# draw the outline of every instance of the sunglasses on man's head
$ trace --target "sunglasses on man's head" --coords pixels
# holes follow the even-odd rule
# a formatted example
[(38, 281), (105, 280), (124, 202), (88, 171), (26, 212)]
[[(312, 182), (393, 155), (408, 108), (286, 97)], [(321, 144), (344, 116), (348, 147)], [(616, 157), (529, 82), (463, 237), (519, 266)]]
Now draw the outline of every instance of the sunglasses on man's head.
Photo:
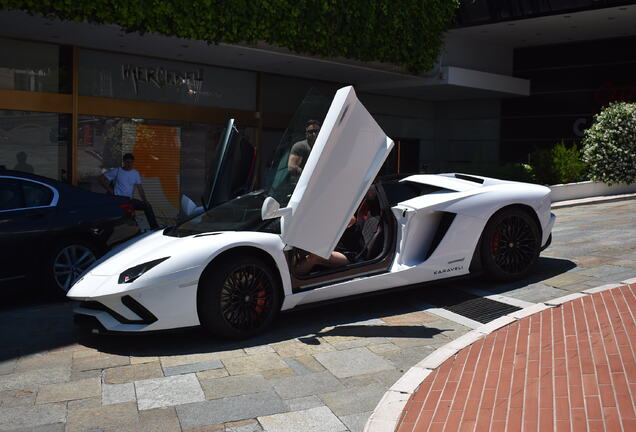
[(305, 131), (306, 134), (317, 134), (319, 133), (319, 129), (310, 129)]

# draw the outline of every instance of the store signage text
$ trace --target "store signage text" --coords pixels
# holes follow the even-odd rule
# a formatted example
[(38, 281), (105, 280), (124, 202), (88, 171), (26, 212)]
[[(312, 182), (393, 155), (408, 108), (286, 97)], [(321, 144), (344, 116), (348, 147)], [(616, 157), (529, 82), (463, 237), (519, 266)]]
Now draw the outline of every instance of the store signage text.
[(170, 86), (180, 87), (183, 86), (187, 88), (190, 93), (195, 93), (202, 88), (203, 80), (203, 70), (199, 69), (187, 71), (180, 71), (159, 67), (155, 67), (137, 66), (129, 64), (123, 64), (121, 67), (121, 75), (124, 80), (131, 80), (135, 93), (138, 94), (140, 83), (153, 85), (159, 88), (164, 88)]

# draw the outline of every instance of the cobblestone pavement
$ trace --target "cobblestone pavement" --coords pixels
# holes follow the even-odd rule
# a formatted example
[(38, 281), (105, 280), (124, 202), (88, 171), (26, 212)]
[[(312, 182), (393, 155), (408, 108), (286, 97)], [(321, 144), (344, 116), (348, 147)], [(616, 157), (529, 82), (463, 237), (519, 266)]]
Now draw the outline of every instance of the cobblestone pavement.
[(636, 359), (634, 349), (636, 342), (636, 283), (608, 289), (558, 304), (501, 328), (461, 350), (444, 362), (422, 381), (405, 406), (397, 428), (397, 432), (510, 430), (607, 431), (636, 431)]
[(558, 209), (553, 245), (545, 251), (531, 279), (502, 286), (477, 280), (431, 285), (426, 287), (283, 314), (266, 336), (245, 342), (229, 343), (216, 340), (197, 330), (160, 335), (78, 338), (74, 330), (68, 302), (0, 310), (0, 430), (71, 431), (310, 431), (360, 431), (382, 395), (405, 371), (442, 345), (471, 330), (472, 321), (430, 307), (430, 293), (466, 290), (523, 305), (547, 300), (574, 292), (636, 276), (636, 199)]

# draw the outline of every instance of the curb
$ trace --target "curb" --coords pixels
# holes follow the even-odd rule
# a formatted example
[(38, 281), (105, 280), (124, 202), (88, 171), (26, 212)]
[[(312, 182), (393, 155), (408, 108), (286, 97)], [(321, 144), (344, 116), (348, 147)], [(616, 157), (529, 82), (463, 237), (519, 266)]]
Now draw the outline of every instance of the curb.
[(364, 428), (364, 432), (394, 432), (402, 415), (403, 410), (411, 396), (417, 389), (424, 379), (445, 361), (457, 353), (462, 349), (493, 332), (514, 322), (550, 308), (559, 306), (567, 302), (593, 294), (627, 285), (636, 284), (636, 277), (614, 284), (608, 284), (586, 290), (532, 305), (518, 311), (500, 317), (469, 332), (437, 349), (406, 372), (384, 395), (370, 416)]
[(627, 200), (636, 198), (636, 193), (632, 193), (628, 194), (624, 194), (601, 196), (596, 196), (576, 199), (561, 201), (551, 202), (551, 208), (556, 209), (560, 208), (564, 208), (582, 205), (589, 205), (604, 202), (613, 202)]

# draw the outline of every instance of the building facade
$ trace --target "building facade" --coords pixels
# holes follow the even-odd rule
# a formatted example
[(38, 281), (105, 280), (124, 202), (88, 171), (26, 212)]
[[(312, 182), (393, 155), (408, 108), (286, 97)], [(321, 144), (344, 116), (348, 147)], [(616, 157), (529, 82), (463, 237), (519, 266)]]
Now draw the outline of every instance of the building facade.
[[(570, 1), (567, 8), (542, 7), (551, 2), (507, 2), (478, 0), (461, 5), (456, 26), (447, 33), (444, 49), (434, 69), (415, 77), (391, 65), (316, 58), (266, 46), (216, 45), (153, 34), (127, 33), (117, 26), (51, 20), (15, 11), (0, 11), (0, 157), (0, 165), (67, 181), (92, 190), (101, 191), (97, 178), (106, 170), (119, 164), (122, 153), (134, 151), (150, 200), (162, 218), (174, 218), (183, 194), (199, 203), (215, 156), (217, 142), (227, 120), (233, 118), (261, 155), (257, 172), (263, 176), (271, 149), (276, 145), (299, 103), (310, 89), (330, 98), (337, 88), (351, 84), (389, 136), (400, 142), (389, 163), (389, 171), (414, 172), (470, 171), (472, 166), (524, 160), (532, 148), (579, 136), (601, 105), (616, 97), (633, 98), (634, 54), (630, 46), (636, 33), (636, 7), (628, 2), (596, 1)], [(574, 23), (575, 28), (563, 29), (564, 23)]]

